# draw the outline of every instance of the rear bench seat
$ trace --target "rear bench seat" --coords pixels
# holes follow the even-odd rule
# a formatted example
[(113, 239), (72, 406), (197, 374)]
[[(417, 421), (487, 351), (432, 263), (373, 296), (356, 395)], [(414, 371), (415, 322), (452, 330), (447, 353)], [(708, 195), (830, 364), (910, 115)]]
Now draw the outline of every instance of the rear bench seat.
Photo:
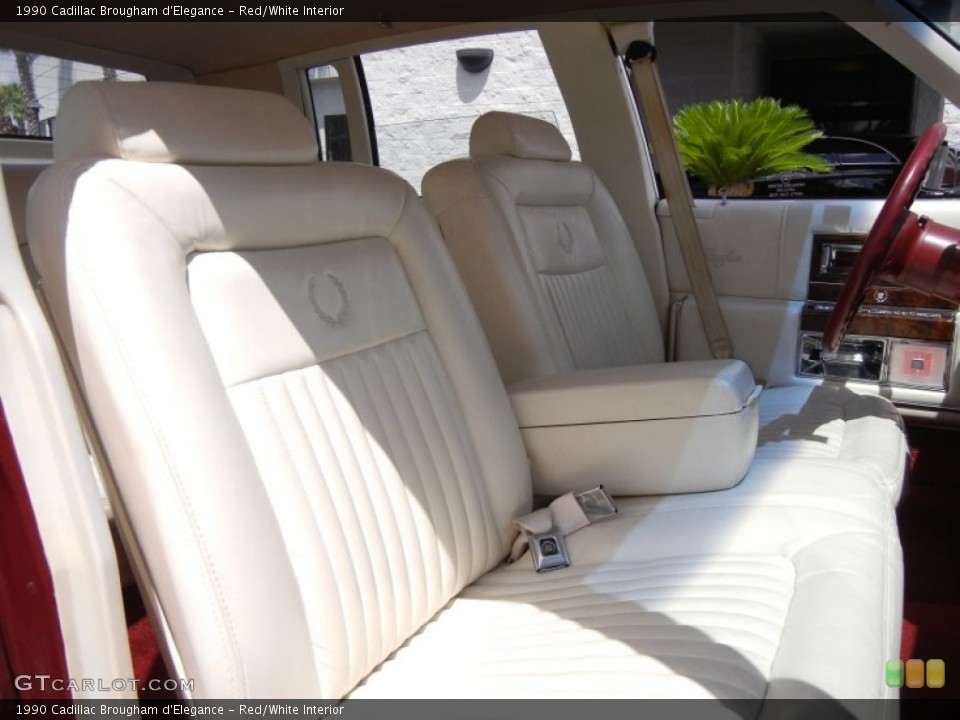
[[(663, 336), (644, 269), (620, 213), (599, 177), (585, 164), (571, 161), (571, 150), (555, 125), (535, 118), (503, 112), (490, 112), (476, 120), (470, 136), (470, 158), (447, 162), (429, 171), (423, 181), (424, 199), (437, 220), (483, 324), (505, 384), (590, 369), (664, 362)], [(871, 469), (894, 503), (902, 493), (908, 446), (896, 408), (885, 398), (858, 395), (842, 387), (840, 386), (766, 388), (760, 398), (758, 458), (789, 461), (814, 458), (845, 466)]]
[[(543, 697), (882, 698), (896, 694), (883, 683), (883, 663), (898, 654), (903, 568), (891, 504), (871, 472), (852, 466), (797, 463), (758, 460), (751, 473), (777, 491), (760, 497), (737, 487), (721, 493), (631, 499), (617, 517), (591, 525), (568, 537), (572, 567), (537, 575), (527, 554), (511, 566), (503, 562), (517, 533), (511, 520), (531, 510), (531, 478), (514, 414), (473, 309), (432, 218), (406, 183), (388, 172), (361, 165), (319, 163), (313, 130), (283, 98), (247, 91), (157, 83), (80, 83), (61, 101), (55, 166), (41, 176), (29, 200), (30, 245), (68, 351), (77, 368), (145, 565), (170, 628), (172, 649), (199, 697)], [(796, 491), (829, 482), (843, 489), (837, 494)]]

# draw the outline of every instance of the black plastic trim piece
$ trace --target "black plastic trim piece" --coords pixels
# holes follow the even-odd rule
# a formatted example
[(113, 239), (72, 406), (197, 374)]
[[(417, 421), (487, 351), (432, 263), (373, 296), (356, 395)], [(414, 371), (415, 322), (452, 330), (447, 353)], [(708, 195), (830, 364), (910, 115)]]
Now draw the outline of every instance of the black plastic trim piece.
[(372, 106), (361, 57), (357, 55), (353, 57), (364, 106), (368, 130), (372, 164), (377, 167), (380, 164), (374, 117)]
[(652, 44), (645, 41), (632, 41), (628, 47), (624, 57), (626, 62), (631, 65), (641, 60), (649, 58), (651, 62), (655, 62), (657, 58), (657, 50)]

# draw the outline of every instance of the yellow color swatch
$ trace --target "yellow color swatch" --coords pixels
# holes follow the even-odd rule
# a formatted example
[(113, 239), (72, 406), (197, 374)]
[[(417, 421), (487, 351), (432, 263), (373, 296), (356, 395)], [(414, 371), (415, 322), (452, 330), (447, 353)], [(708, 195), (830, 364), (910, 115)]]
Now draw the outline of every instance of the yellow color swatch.
[(922, 688), (924, 685), (925, 671), (925, 664), (923, 660), (919, 659), (908, 659), (905, 664), (906, 671), (905, 684), (908, 688)]
[(942, 688), (945, 684), (945, 662), (940, 659), (932, 659), (927, 661), (926, 666), (926, 685), (930, 688)]

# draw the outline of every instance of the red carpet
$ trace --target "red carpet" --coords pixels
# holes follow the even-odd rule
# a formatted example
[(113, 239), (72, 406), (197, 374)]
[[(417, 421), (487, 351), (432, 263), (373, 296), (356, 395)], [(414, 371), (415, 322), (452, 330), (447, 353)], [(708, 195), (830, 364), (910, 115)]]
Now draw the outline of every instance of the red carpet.
[(960, 432), (911, 428), (909, 433), (915, 461), (909, 486), (898, 513), (905, 560), (906, 588), (901, 659), (943, 659), (946, 667), (946, 683), (942, 689), (918, 688), (903, 688), (900, 695), (905, 699), (960, 699), (960, 534), (957, 530), (960, 517)]
[(152, 680), (162, 682), (169, 678), (154, 632), (137, 588), (133, 586), (124, 590), (125, 613), (134, 672), (134, 676), (140, 680), (140, 699), (173, 699), (177, 696), (172, 691), (162, 690), (151, 691), (146, 689), (147, 683)]

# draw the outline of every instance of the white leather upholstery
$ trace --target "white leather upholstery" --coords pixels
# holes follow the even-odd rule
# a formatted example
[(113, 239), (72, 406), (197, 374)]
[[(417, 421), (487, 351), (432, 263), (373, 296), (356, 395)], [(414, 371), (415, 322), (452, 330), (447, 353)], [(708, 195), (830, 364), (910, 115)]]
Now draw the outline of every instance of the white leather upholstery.
[[(308, 162), (318, 157), (316, 138), (310, 128), (302, 123), (300, 115), (290, 103), (276, 95), (256, 102), (249, 92), (171, 83), (143, 83), (131, 82), (109, 87), (100, 83), (80, 83), (74, 94), (90, 96), (60, 109), (54, 155), (56, 161), (96, 157), (115, 157), (150, 162), (172, 162), (206, 164), (292, 164)], [(182, 111), (197, 101), (215, 110), (205, 116)], [(217, 137), (217, 143), (207, 142), (210, 137)]]
[(756, 448), (758, 416), (756, 399), (761, 388), (755, 386), (749, 368), (739, 360), (635, 365), (534, 378), (507, 388), (530, 460), (536, 493), (555, 497), (600, 483), (614, 495), (671, 494), (726, 489), (740, 482), (750, 466)]
[(493, 155), (505, 155), (520, 158), (569, 161), (572, 155), (569, 145), (555, 126), (526, 116), (495, 111), (486, 113), (477, 120), (470, 138), (470, 152), (472, 156)]
[(685, 363), (653, 364), (620, 367), (530, 379), (510, 386), (509, 393), (520, 427), (642, 421), (727, 415), (741, 412), (756, 391), (752, 375), (745, 364), (737, 360), (709, 360)]
[[(530, 509), (531, 484), (515, 419), (478, 323), (435, 225), (408, 185), (386, 171), (345, 164), (166, 164), (140, 160), (122, 136), (113, 148), (127, 159), (93, 157), (81, 149), (42, 175), (30, 198), (29, 239), (55, 315), (73, 358), (187, 676), (195, 680), (197, 698), (461, 696), (887, 697), (881, 664), (897, 652), (902, 582), (892, 509), (860, 469), (839, 469), (831, 476), (848, 490), (839, 501), (806, 495), (796, 503), (776, 486), (795, 487), (790, 462), (754, 463), (754, 493), (733, 491), (626, 503), (618, 516), (569, 537), (575, 567), (540, 576), (528, 564), (501, 565), (513, 536), (510, 519)], [(206, 118), (198, 123), (156, 121), (159, 140), (167, 148), (219, 143), (218, 133), (201, 137), (234, 102), (190, 91), (191, 104), (175, 108), (143, 98), (157, 115), (177, 113)], [(86, 122), (129, 128), (112, 86), (68, 93), (63, 111)], [(276, 100), (242, 93), (255, 119)], [(105, 152), (96, 128), (79, 128), (96, 152)]]
[(758, 452), (761, 457), (789, 460), (819, 458), (873, 470), (895, 503), (902, 494), (906, 458), (909, 450), (901, 419), (894, 406), (884, 398), (856, 394), (836, 385), (823, 385), (815, 387), (767, 388), (761, 396)]
[[(574, 565), (565, 571), (535, 577), (526, 559), (482, 578), (463, 593), (353, 693), (350, 697), (615, 697), (858, 698), (895, 696), (874, 670), (898, 655), (902, 606), (902, 561), (893, 512), (869, 473), (801, 465), (761, 459), (751, 468), (752, 481), (721, 492), (621, 500), (619, 519), (594, 524), (566, 538)], [(842, 500), (828, 492), (837, 482), (843, 484)], [(807, 482), (814, 492), (797, 492)], [(445, 657), (438, 667), (430, 660)]]
[(627, 229), (608, 192), (588, 167), (580, 163), (485, 155), (469, 161), (455, 161), (433, 168), (423, 179), (424, 198), (436, 217), (493, 346), (505, 383), (566, 371), (663, 361), (663, 342), (650, 291)]
[[(663, 361), (663, 337), (645, 274), (624, 221), (602, 182), (589, 167), (551, 152), (517, 151), (512, 147), (539, 148), (558, 131), (549, 123), (531, 117), (507, 119), (507, 112), (478, 118), (471, 137), (471, 158), (446, 162), (429, 171), (423, 181), (424, 198), (438, 222), (486, 332), (505, 383), (574, 371)], [(839, 461), (868, 462), (894, 500), (899, 499), (904, 479), (907, 443), (894, 406), (881, 398), (863, 401), (844, 388), (812, 393), (808, 388), (791, 387), (765, 391), (760, 400), (762, 428), (757, 457), (834, 458)], [(857, 423), (865, 412), (874, 420)], [(861, 429), (869, 424), (869, 438)]]
[(741, 699), (891, 697), (896, 693), (884, 686), (881, 670), (886, 659), (897, 656), (899, 644), (901, 557), (895, 534), (885, 534), (838, 515), (827, 514), (818, 532), (831, 525), (847, 530), (839, 534), (798, 531), (798, 527), (816, 520), (813, 514), (782, 509), (761, 512), (732, 510), (675, 511), (626, 507), (639, 515), (593, 525), (567, 538), (574, 565), (563, 571), (537, 577), (527, 561), (490, 574), (469, 587), (350, 697), (735, 698)]
[[(510, 406), (465, 295), (433, 223), (410, 187), (394, 176), (361, 166), (312, 163), (293, 166), (157, 164), (151, 161), (92, 158), (60, 163), (41, 177), (31, 196), (31, 247), (55, 312), (83, 376), (84, 388), (186, 669), (202, 697), (342, 696), (471, 580), (500, 562), (512, 542), (511, 519), (529, 510), (530, 489), (525, 458)], [(216, 127), (219, 113), (231, 111), (217, 91), (209, 104), (191, 93), (190, 109)], [(64, 99), (65, 110), (113, 96), (111, 87), (93, 94), (82, 87)], [(75, 112), (94, 123), (117, 104)], [(159, 115), (175, 111), (162, 102), (152, 106)], [(186, 143), (160, 134), (165, 145)], [(120, 115), (113, 126), (130, 127)], [(276, 100), (266, 96), (264, 113)]]

